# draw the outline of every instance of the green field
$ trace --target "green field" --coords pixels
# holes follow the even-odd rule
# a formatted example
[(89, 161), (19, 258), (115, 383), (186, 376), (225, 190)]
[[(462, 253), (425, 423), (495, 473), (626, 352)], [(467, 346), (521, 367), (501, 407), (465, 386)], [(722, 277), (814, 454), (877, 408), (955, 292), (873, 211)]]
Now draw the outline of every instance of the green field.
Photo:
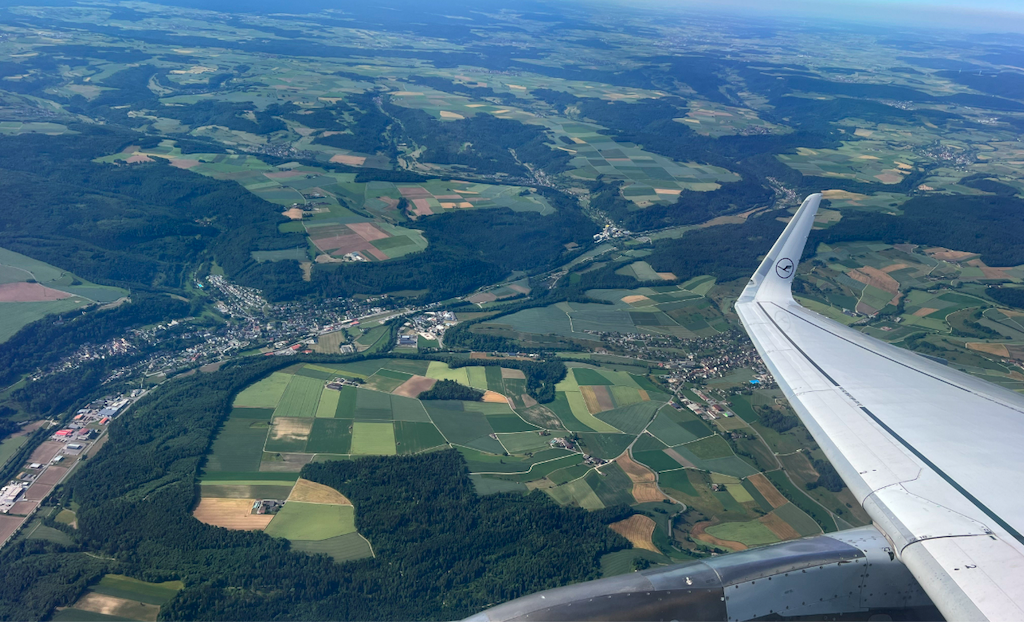
[(350, 386), (345, 386), (339, 391), (339, 395), (336, 410), (334, 415), (336, 418), (353, 419), (355, 415), (356, 404), (358, 393), (358, 389)]
[(322, 391), (315, 416), (319, 418), (331, 418), (335, 417), (342, 392), (324, 387)]
[(10, 437), (0, 442), (0, 466), (2, 466), (26, 443), (29, 438), (29, 435), (22, 435), (20, 436)]
[(645, 559), (653, 565), (667, 564), (672, 561), (666, 556), (642, 549), (627, 549), (604, 555), (600, 560), (601, 564), (602, 577), (609, 577), (634, 572), (633, 561), (637, 559)]
[(721, 437), (716, 435), (710, 437), (689, 443), (683, 446), (688, 450), (701, 459), (711, 459), (728, 457), (733, 455), (733, 451), (727, 442)]
[(168, 581), (160, 583), (149, 583), (122, 575), (108, 574), (102, 578), (98, 584), (90, 587), (91, 591), (101, 594), (154, 605), (162, 605), (174, 597), (183, 587), (183, 583), (179, 581)]
[(305, 376), (293, 375), (283, 393), (274, 414), (275, 417), (316, 417), (318, 404), (325, 385), (322, 380)]
[(501, 443), (510, 454), (520, 454), (530, 451), (537, 451), (548, 447), (551, 436), (545, 437), (541, 436), (536, 432), (521, 432), (517, 433), (508, 433), (499, 435), (499, 439)]
[(678, 469), (683, 466), (662, 451), (644, 451), (642, 452), (636, 452), (632, 455), (635, 460), (644, 464), (658, 472)]
[(722, 539), (740, 542), (750, 547), (758, 546), (778, 542), (779, 538), (760, 522), (755, 520), (744, 522), (729, 522), (706, 528), (707, 533)]
[(540, 429), (535, 426), (526, 422), (520, 416), (513, 414), (497, 414), (495, 415), (487, 415), (486, 418), (495, 433), (509, 433), (534, 431)]
[(351, 505), (341, 506), (291, 501), (286, 503), (282, 509), (276, 514), (264, 532), (271, 536), (295, 540), (320, 541), (355, 532), (355, 510)]
[(349, 454), (351, 449), (352, 435), (349, 429), (352, 424), (351, 420), (339, 419), (316, 418), (313, 423), (305, 449), (307, 453)]
[[(772, 471), (765, 474), (780, 492), (790, 500), (792, 504), (811, 518), (826, 533), (836, 531), (837, 527), (834, 520), (828, 512), (792, 483), (783, 471)], [(788, 518), (783, 519), (789, 522)]]
[(774, 513), (790, 525), (803, 537), (816, 535), (822, 532), (821, 527), (806, 513), (792, 503), (787, 503), (774, 510)]
[(501, 454), (504, 450), (499, 442), (488, 436), (494, 432), (484, 414), (468, 410), (468, 403), (452, 401), (429, 401), (423, 403), (434, 423), (449, 442), (474, 448), (492, 453)]
[(396, 449), (399, 454), (411, 454), (448, 444), (432, 422), (395, 421), (394, 428)]
[(258, 471), (269, 427), (265, 421), (232, 417), (227, 420), (215, 439), (205, 465), (206, 472), (227, 472)]
[(683, 469), (659, 473), (658, 482), (661, 487), (672, 491), (676, 491), (691, 497), (698, 497), (698, 493), (688, 475), (689, 471), (685, 469)]
[(233, 404), (235, 408), (276, 408), (284, 392), (292, 379), (292, 375), (280, 372), (275, 372), (268, 377), (246, 388), (237, 395)]
[[(71, 273), (46, 263), (7, 249), (0, 248), (0, 284), (32, 282), (60, 293), (49, 292), (46, 300), (27, 302), (0, 302), (0, 342), (6, 341), (25, 325), (38, 320), (50, 314), (62, 314), (94, 303), (109, 303), (129, 294), (126, 289), (99, 285), (83, 280)], [(56, 298), (53, 297), (70, 293), (70, 297)]]
[(625, 433), (636, 435), (643, 431), (663, 403), (651, 401), (645, 401), (599, 413), (595, 417)]
[(583, 444), (583, 450), (589, 454), (603, 459), (610, 460), (615, 458), (620, 455), (633, 440), (635, 437), (625, 434), (582, 433), (580, 437)]
[(392, 423), (356, 421), (353, 426), (351, 445), (351, 453), (365, 455), (395, 455), (397, 451), (394, 425)]
[(261, 484), (208, 483), (201, 484), (201, 497), (206, 498), (231, 498), (254, 499), (286, 499), (293, 486), (293, 482), (265, 482)]
[(311, 554), (324, 554), (330, 556), (337, 563), (360, 559), (372, 556), (372, 551), (368, 542), (359, 533), (350, 533), (321, 540), (291, 540), (291, 549)]

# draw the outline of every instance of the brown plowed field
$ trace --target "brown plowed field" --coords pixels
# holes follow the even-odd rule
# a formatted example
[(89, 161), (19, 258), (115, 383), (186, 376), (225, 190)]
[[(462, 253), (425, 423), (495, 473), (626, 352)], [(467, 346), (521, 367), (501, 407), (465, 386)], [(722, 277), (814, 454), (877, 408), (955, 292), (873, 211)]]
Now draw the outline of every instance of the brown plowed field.
[(46, 287), (37, 283), (15, 282), (17, 283), (10, 283), (0, 284), (0, 302), (34, 302), (56, 300), (72, 297), (72, 294)]
[(773, 533), (781, 539), (786, 540), (797, 539), (801, 535), (791, 526), (773, 512), (761, 517), (757, 519)]
[(331, 505), (352, 505), (351, 501), (339, 492), (331, 487), (300, 478), (296, 482), (287, 500)]
[(616, 461), (633, 483), (632, 494), (638, 503), (651, 502), (660, 502), (666, 498), (657, 485), (655, 474), (645, 466), (633, 461), (627, 452), (616, 458)]
[(50, 466), (36, 479), (36, 484), (55, 485), (61, 481), (69, 469), (68, 467)]
[(780, 507), (788, 502), (788, 501), (774, 486), (764, 475), (760, 473), (747, 478), (765, 498), (773, 509)]
[(627, 519), (608, 525), (612, 530), (621, 535), (631, 542), (635, 548), (643, 549), (657, 553), (661, 553), (653, 543), (652, 538), (655, 527), (655, 523), (650, 517), (639, 514), (635, 514)]
[(436, 382), (436, 379), (428, 378), (422, 376), (414, 375), (394, 390), (392, 393), (396, 395), (415, 398), (422, 392), (430, 390)]
[(609, 410), (614, 409), (614, 403), (606, 385), (596, 385), (594, 386), (581, 386), (580, 389), (588, 409), (591, 414), (595, 414)]
[(25, 491), (23, 499), (26, 501), (41, 501), (51, 492), (54, 487), (52, 484), (45, 484), (35, 483)]
[(2, 543), (21, 526), (22, 523), (25, 519), (21, 517), (0, 514), (0, 543)]
[(250, 513), (255, 499), (233, 499), (203, 498), (193, 513), (194, 517), (202, 523), (238, 530), (264, 530), (274, 515), (254, 515)]

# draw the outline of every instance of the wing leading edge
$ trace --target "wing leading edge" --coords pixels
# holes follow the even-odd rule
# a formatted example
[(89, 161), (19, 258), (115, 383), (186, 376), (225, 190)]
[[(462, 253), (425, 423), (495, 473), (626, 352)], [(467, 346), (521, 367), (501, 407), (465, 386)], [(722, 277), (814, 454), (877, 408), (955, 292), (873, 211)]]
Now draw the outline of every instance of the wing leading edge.
[(805, 200), (734, 305), (752, 341), (800, 417), (860, 503), (893, 545), (894, 553), (906, 564), (947, 620), (1024, 620), (1024, 397), (850, 329), (801, 306), (792, 298), (791, 285), (822, 196), (816, 193)]

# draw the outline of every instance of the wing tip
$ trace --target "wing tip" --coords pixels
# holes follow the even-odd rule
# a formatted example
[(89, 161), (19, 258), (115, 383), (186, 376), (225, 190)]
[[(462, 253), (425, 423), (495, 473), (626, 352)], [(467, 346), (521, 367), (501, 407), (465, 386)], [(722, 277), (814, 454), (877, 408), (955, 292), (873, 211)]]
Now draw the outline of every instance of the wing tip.
[(764, 259), (737, 301), (739, 303), (752, 301), (756, 298), (761, 300), (792, 301), (791, 285), (822, 198), (821, 192), (808, 195)]

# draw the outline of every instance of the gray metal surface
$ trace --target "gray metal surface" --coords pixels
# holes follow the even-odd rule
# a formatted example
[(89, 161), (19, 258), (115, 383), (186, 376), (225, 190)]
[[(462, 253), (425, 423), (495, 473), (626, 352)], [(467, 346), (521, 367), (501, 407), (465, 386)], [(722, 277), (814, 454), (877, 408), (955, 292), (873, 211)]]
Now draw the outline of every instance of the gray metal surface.
[(905, 567), (891, 555), (888, 541), (874, 528), (866, 527), (835, 534), (785, 542), (752, 550), (565, 587), (534, 594), (491, 608), (467, 620), (474, 622), (493, 622), (519, 620), (682, 620), (705, 621), (748, 620), (767, 615), (819, 615), (867, 611), (877, 609), (927, 606), (930, 602)]
[(1024, 619), (1024, 459), (1024, 397), (875, 339), (801, 307), (791, 296), (792, 281), (821, 197), (814, 194), (805, 201), (735, 304), (736, 311), (761, 355), (794, 408), (860, 503), (893, 545), (894, 555), (903, 560), (948, 619)]

